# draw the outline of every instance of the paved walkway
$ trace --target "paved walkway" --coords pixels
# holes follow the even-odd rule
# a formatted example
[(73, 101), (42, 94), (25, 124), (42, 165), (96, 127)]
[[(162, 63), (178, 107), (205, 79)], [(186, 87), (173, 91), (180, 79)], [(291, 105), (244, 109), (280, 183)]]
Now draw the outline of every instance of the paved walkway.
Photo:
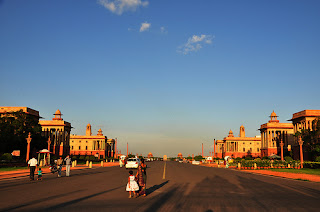
[[(243, 170), (243, 169), (240, 171), (266, 175), (279, 177), (293, 179), (305, 180), (315, 182), (320, 182), (320, 176), (318, 175), (305, 174), (297, 173), (280, 172), (269, 170)], [(218, 165), (216, 164), (203, 164), (200, 166), (214, 167), (218, 167)], [(219, 169), (220, 168), (225, 168), (225, 165), (220, 165)], [(231, 166), (228, 168), (235, 169), (236, 167)]]
[(320, 182), (320, 176), (318, 175), (304, 174), (300, 173), (296, 173), (280, 172), (268, 170), (242, 170), (240, 171), (255, 173), (259, 174), (275, 176), (280, 177), (293, 179), (306, 180), (314, 182)]
[[(15, 178), (29, 176), (30, 171), (28, 170), (30, 169), (21, 169), (23, 170), (7, 171), (0, 171), (0, 180), (10, 179)], [(105, 163), (104, 162), (103, 167), (120, 166), (118, 162), (107, 162), (109, 163)], [(71, 170), (85, 169), (89, 169), (89, 167), (85, 165), (81, 164), (82, 165), (78, 165), (75, 167), (71, 167)], [(51, 173), (49, 167), (41, 167), (43, 174), (47, 174)], [(101, 166), (100, 162), (99, 164), (92, 164), (92, 167), (95, 168), (101, 167)], [(65, 164), (62, 169), (63, 170), (65, 170)], [(35, 170), (35, 175), (36, 177), (37, 173)]]

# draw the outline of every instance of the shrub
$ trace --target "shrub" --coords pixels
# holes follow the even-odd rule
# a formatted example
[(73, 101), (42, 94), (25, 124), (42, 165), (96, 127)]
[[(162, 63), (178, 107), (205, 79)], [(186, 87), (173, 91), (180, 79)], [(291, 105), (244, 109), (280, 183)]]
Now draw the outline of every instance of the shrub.
[(317, 156), (315, 159), (316, 162), (320, 162), (320, 156)]
[(82, 162), (85, 158), (85, 156), (81, 155), (79, 158), (79, 160), (82, 160)]
[(12, 159), (12, 155), (9, 153), (4, 153), (1, 157), (0, 159), (2, 160), (11, 161)]
[(78, 159), (78, 157), (76, 156), (72, 156), (72, 159), (73, 161)]
[(303, 167), (304, 165), (304, 168), (316, 169), (320, 169), (320, 162), (304, 162)]
[(84, 158), (86, 161), (90, 160), (90, 156), (86, 155), (88, 156), (84, 156), (86, 157)]
[(96, 157), (92, 155), (92, 156), (89, 157), (90, 161), (95, 161), (96, 159)]
[(294, 160), (289, 156), (288, 156), (284, 157), (284, 158), (286, 162), (290, 162)]
[(243, 159), (248, 160), (252, 160), (252, 157), (248, 156), (247, 156)]

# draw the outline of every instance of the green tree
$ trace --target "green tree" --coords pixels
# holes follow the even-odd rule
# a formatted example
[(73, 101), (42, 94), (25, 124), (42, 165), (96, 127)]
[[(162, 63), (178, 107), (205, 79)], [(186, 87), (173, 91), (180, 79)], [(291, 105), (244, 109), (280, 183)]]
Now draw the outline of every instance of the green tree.
[(312, 130), (308, 129), (303, 129), (299, 132), (298, 132), (293, 136), (298, 137), (302, 136), (301, 137), (304, 142), (303, 145), (305, 150), (311, 153), (312, 158), (314, 159), (318, 156), (320, 156), (320, 117), (317, 117), (316, 119), (312, 121)]
[(21, 111), (7, 113), (3, 114), (0, 118), (0, 146), (1, 152), (11, 152), (14, 150), (20, 150), (22, 156), (26, 155), (26, 150), (27, 144), (26, 139), (28, 136), (28, 134), (30, 131), (32, 140), (30, 144), (30, 152), (31, 154), (44, 148), (48, 146), (41, 134), (42, 129), (37, 118), (35, 118), (27, 114), (20, 110)]
[(202, 161), (204, 158), (200, 155), (197, 156), (196, 157), (195, 155), (194, 160), (198, 161)]

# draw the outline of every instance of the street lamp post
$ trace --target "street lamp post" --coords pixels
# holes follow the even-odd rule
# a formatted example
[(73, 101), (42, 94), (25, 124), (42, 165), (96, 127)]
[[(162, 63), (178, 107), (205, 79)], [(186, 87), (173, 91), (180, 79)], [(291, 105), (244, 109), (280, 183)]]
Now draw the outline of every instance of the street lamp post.
[(26, 138), (27, 142), (27, 151), (26, 160), (28, 163), (30, 150), (30, 145), (32, 138), (31, 139), (31, 134), (29, 131), (28, 138)]
[(281, 151), (281, 160), (283, 161), (284, 160), (283, 155), (283, 148), (284, 144), (282, 138), (280, 143)]
[(303, 151), (302, 146), (304, 142), (301, 137), (300, 135), (299, 138), (298, 142), (300, 146), (300, 154), (301, 168), (303, 168)]

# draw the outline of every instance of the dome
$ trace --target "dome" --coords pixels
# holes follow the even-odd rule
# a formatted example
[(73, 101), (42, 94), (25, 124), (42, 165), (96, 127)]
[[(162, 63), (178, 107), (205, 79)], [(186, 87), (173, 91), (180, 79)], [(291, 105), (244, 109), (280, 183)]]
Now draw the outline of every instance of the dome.
[(54, 115), (61, 115), (61, 111), (58, 109), (55, 113)]
[(98, 131), (98, 132), (102, 132), (101, 127)]
[(274, 112), (274, 109), (272, 113), (271, 112), (271, 117), (274, 117), (278, 115)]
[(228, 137), (234, 137), (233, 133), (234, 132), (230, 129)]
[[(87, 127), (91, 127), (90, 123), (88, 123)], [(100, 130), (101, 130), (101, 129), (100, 128)]]

